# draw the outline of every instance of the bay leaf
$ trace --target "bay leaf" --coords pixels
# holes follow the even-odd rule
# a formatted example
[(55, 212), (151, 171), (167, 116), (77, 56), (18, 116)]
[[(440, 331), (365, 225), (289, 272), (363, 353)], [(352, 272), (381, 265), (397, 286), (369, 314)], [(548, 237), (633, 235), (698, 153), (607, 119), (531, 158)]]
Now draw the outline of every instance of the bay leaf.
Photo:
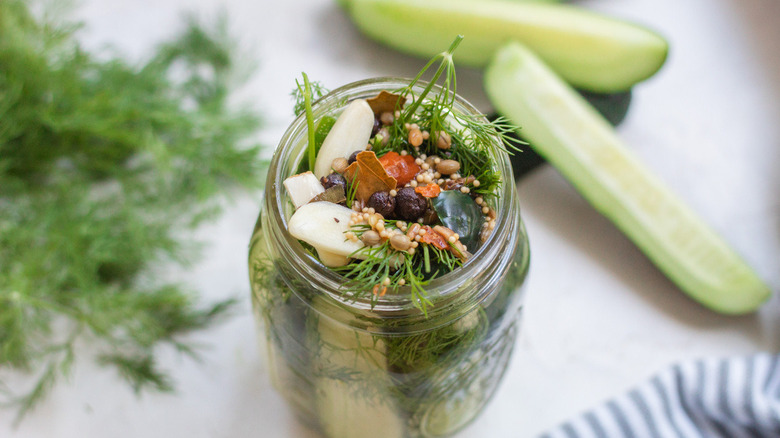
[(314, 202), (323, 201), (330, 202), (336, 204), (346, 201), (346, 196), (345, 191), (343, 185), (334, 185), (327, 189), (323, 192), (315, 196), (310, 202)]
[(362, 151), (356, 157), (356, 161), (349, 165), (344, 173), (345, 178), (351, 185), (353, 181), (357, 186), (355, 198), (366, 203), (372, 194), (379, 191), (389, 191), (395, 189), (397, 185), (397, 181), (387, 173), (373, 151)]
[(384, 112), (393, 112), (397, 109), (402, 109), (406, 101), (405, 97), (401, 95), (391, 93), (384, 90), (373, 98), (366, 100), (376, 116)]

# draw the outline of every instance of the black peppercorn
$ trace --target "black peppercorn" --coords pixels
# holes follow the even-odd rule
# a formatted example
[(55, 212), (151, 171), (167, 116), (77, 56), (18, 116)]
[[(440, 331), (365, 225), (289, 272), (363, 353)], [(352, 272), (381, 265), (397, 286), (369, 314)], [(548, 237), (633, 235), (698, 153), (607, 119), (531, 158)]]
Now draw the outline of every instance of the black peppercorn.
[(396, 200), (386, 191), (380, 191), (372, 194), (368, 200), (367, 207), (372, 208), (378, 213), (387, 218), (392, 215), (396, 206)]
[(365, 150), (356, 150), (349, 156), (348, 160), (348, 164), (351, 164), (356, 161), (357, 157), (358, 154), (364, 151)]
[(382, 124), (380, 120), (378, 115), (375, 115), (373, 128), (372, 129), (371, 137), (373, 138), (378, 133), (382, 126)]
[(326, 190), (334, 186), (339, 185), (343, 185), (346, 193), (347, 182), (345, 178), (341, 174), (337, 173), (331, 173), (321, 178), (321, 183)]
[(427, 208), (427, 199), (415, 191), (415, 189), (411, 187), (406, 187), (399, 190), (395, 198), (396, 205), (395, 208), (395, 214), (402, 219), (408, 221), (415, 221), (424, 215)]

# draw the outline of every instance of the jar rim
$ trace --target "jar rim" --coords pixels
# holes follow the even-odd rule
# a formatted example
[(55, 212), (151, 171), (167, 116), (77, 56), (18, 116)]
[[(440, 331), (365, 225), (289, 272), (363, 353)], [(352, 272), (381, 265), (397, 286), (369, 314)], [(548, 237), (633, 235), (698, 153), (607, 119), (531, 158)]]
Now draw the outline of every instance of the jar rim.
[[(286, 254), (285, 261), (294, 264), (301, 274), (312, 276), (314, 285), (335, 299), (355, 310), (380, 314), (384, 317), (407, 315), (413, 306), (409, 286), (398, 287), (398, 293), (372, 299), (347, 296), (345, 301), (343, 293), (339, 292), (339, 284), (344, 282), (342, 276), (321, 264), (315, 257), (308, 253), (298, 241), (287, 233), (288, 216), (284, 213), (288, 203), (283, 188), (283, 180), (292, 174), (284, 169), (296, 169), (298, 160), (292, 156), (293, 150), (301, 136), (306, 137), (307, 127), (305, 115), (301, 114), (292, 122), (283, 135), (271, 161), (266, 188), (265, 205), (271, 219), (271, 226), (283, 231), (280, 241)], [(485, 297), (479, 296), (490, 291), (470, 290), (462, 287), (464, 274), (483, 269), (497, 256), (491, 248), (503, 246), (498, 243), (503, 237), (501, 231), (511, 226), (511, 219), (520, 213), (515, 211), (516, 188), (508, 155), (501, 146), (499, 138), (489, 147), (489, 153), (502, 177), (497, 189), (498, 195), (496, 225), (488, 237), (463, 265), (429, 281), (425, 286), (430, 298), (435, 298), (434, 304), (428, 313), (443, 311), (441, 303), (470, 301), (479, 302)], [(393, 91), (407, 86), (413, 79), (394, 77), (377, 77), (349, 83), (333, 90), (315, 101), (312, 105), (315, 121), (352, 99), (361, 98), (360, 94), (370, 92), (372, 97), (382, 90)], [(456, 93), (454, 110), (484, 119), (485, 115)], [(419, 79), (411, 91), (418, 95), (428, 83)], [(435, 84), (432, 92), (441, 93), (444, 88)], [(295, 160), (295, 166), (290, 166), (290, 160)]]

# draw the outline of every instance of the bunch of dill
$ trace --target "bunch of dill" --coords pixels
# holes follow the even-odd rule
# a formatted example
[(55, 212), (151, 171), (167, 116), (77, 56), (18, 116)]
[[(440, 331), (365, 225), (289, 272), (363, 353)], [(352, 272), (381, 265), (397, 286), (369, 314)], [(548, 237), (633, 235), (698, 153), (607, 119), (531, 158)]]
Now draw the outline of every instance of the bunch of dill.
[[(57, 380), (68, 374), (78, 353), (76, 342), (88, 341), (98, 363), (112, 367), (136, 389), (172, 390), (171, 378), (155, 361), (155, 352), (166, 345), (193, 356), (196, 352), (180, 335), (209, 326), (233, 307), (232, 299), (205, 306), (199, 303), (193, 292), (180, 285), (163, 283), (156, 278), (151, 268), (163, 262), (187, 263), (194, 259), (196, 246), (188, 241), (186, 231), (219, 212), (219, 202), (226, 192), (236, 187), (251, 188), (259, 186), (258, 146), (250, 139), (260, 123), (252, 110), (237, 110), (227, 104), (235, 80), (235, 53), (223, 25), (207, 30), (192, 19), (178, 38), (157, 48), (153, 57), (138, 67), (119, 58), (105, 59), (82, 49), (74, 34), (80, 25), (53, 21), (31, 13), (24, 0), (1, 0), (0, 5), (0, 366), (2, 403), (18, 407), (21, 416), (42, 399)], [(30, 387), (14, 388), (19, 372), (33, 377)]]

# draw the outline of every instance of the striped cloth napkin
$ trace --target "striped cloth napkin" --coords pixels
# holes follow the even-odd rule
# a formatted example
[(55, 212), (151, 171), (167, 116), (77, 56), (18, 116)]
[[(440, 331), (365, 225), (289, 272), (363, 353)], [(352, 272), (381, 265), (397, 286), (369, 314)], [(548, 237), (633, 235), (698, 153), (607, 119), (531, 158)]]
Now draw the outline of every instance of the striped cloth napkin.
[(751, 438), (755, 437), (780, 438), (780, 355), (760, 354), (752, 356), (724, 359), (703, 360), (675, 365), (657, 375), (637, 388), (543, 434), (538, 438), (611, 438), (615, 437), (636, 438)]

